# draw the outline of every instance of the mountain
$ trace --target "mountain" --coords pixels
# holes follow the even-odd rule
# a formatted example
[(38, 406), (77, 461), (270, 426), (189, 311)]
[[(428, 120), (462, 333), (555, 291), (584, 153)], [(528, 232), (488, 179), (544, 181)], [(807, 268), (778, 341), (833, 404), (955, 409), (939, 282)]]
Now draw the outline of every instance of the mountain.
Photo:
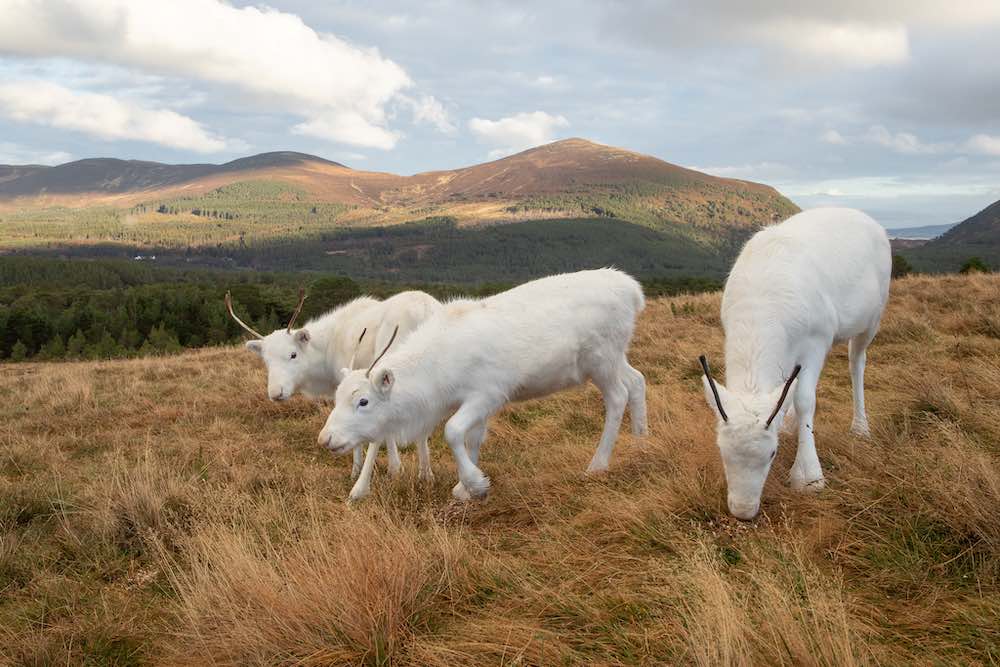
[(358, 170), (311, 155), (289, 152), (268, 153), (235, 160), (221, 165), (203, 164), (174, 165), (103, 158), (81, 160), (53, 167), (0, 167), (0, 205), (16, 205), (20, 208), (58, 205), (76, 207), (107, 205), (123, 207), (169, 198), (198, 195), (241, 181), (277, 181), (302, 190), (304, 200), (342, 204), (363, 209), (353, 217), (367, 224), (403, 222), (417, 215), (448, 215), (470, 223), (592, 215), (625, 219), (656, 228), (661, 221), (719, 223), (744, 227), (786, 217), (798, 209), (770, 186), (703, 174), (645, 155), (580, 139), (569, 139), (544, 145), (499, 160), (452, 170), (420, 173), (410, 176)]
[(1000, 201), (997, 201), (969, 218), (954, 226), (940, 236), (903, 254), (919, 269), (952, 271), (956, 270), (969, 258), (978, 257), (995, 270), (1000, 268)]
[(221, 164), (187, 164), (173, 165), (148, 161), (97, 158), (83, 159), (52, 167), (36, 166), (0, 166), (0, 200), (18, 200), (23, 203), (85, 205), (119, 202), (126, 203), (153, 193), (162, 195), (177, 191), (199, 192), (239, 180), (262, 177), (283, 177), (294, 181), (301, 171), (324, 167), (334, 172), (347, 169), (341, 164), (303, 153), (285, 151), (260, 154)]
[(54, 167), (7, 167), (0, 170), (0, 252), (81, 257), (119, 257), (156, 256), (158, 263), (281, 270), (318, 270), (377, 279), (436, 281), (514, 281), (553, 272), (613, 264), (647, 277), (723, 276), (728, 262), (754, 230), (797, 212), (797, 207), (770, 186), (709, 175), (628, 150), (570, 138), (482, 164), (405, 176), (355, 169), (311, 155), (284, 152), (256, 155), (223, 164), (176, 165), (108, 159), (82, 160)]

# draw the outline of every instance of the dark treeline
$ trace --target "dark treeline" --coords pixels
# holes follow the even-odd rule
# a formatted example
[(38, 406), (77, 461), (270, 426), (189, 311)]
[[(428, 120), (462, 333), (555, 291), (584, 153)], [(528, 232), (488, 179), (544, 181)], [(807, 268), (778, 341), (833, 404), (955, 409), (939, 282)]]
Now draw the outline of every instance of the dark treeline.
[[(236, 343), (246, 336), (227, 314), (222, 296), (230, 289), (239, 316), (264, 334), (285, 325), (295, 305), (299, 287), (306, 286), (309, 295), (302, 313), (302, 322), (364, 293), (384, 298), (405, 289), (421, 289), (443, 299), (459, 296), (485, 296), (509, 288), (513, 283), (482, 283), (474, 285), (360, 282), (345, 277), (316, 274), (266, 273), (246, 271), (187, 270), (156, 267), (144, 262), (108, 260), (66, 260), (28, 257), (0, 257), (0, 359), (15, 361), (25, 360), (98, 359), (175, 352), (182, 349)], [(645, 283), (649, 295), (670, 294), (718, 289), (719, 282), (706, 279), (663, 279)]]
[(613, 265), (641, 278), (685, 279), (692, 276), (715, 279), (724, 277), (730, 261), (752, 230), (741, 229), (719, 234), (711, 246), (698, 237), (698, 227), (675, 225), (656, 230), (615, 219), (536, 220), (517, 223), (465, 227), (448, 218), (429, 219), (385, 227), (339, 228), (307, 237), (255, 240), (248, 234), (248, 241), (187, 248), (129, 246), (109, 243), (25, 249), (25, 254), (59, 257), (122, 258), (136, 255), (157, 256), (156, 265), (266, 271), (311, 271), (350, 276), (357, 280), (431, 284), (468, 284), (482, 281), (515, 284), (543, 275)]

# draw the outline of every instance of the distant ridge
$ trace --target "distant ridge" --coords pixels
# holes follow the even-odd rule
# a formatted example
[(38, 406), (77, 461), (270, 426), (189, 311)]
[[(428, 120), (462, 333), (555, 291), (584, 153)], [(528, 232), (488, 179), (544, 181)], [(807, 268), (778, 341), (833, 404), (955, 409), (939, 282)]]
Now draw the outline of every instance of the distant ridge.
[(241, 158), (222, 164), (186, 164), (172, 165), (157, 162), (111, 158), (88, 158), (49, 167), (35, 165), (25, 166), (0, 166), (0, 197), (8, 197), (90, 193), (125, 193), (158, 189), (191, 182), (218, 174), (298, 166), (304, 163), (315, 163), (347, 168), (341, 164), (308, 154), (286, 151), (277, 151)]
[(75, 208), (94, 206), (130, 207), (137, 204), (197, 196), (237, 182), (258, 181), (285, 183), (300, 193), (298, 200), (346, 205), (345, 224), (384, 225), (431, 217), (448, 217), (463, 225), (560, 218), (615, 218), (659, 230), (671, 225), (695, 226), (701, 242), (713, 243), (729, 229), (745, 230), (788, 217), (799, 209), (771, 186), (709, 175), (629, 150), (573, 138), (538, 146), (501, 159), (451, 170), (424, 172), (408, 176), (354, 169), (310, 154), (282, 151), (250, 156), (222, 164), (171, 165), (154, 162), (100, 158), (79, 160), (54, 167), (0, 167), (0, 207), (26, 209), (55, 206)]

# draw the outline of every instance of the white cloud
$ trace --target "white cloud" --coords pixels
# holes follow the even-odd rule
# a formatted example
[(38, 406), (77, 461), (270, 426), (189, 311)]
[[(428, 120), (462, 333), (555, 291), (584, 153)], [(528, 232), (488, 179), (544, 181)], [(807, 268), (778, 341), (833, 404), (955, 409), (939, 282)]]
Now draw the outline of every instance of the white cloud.
[[(358, 46), (329, 33), (318, 33), (293, 14), (266, 7), (235, 7), (219, 0), (77, 0), (73, 2), (0, 0), (0, 52), (23, 56), (72, 58), (112, 63), (165, 75), (192, 79), (231, 91), (245, 102), (299, 116), (305, 120), (295, 127), (297, 132), (349, 144), (386, 149), (394, 146), (400, 135), (388, 127), (388, 105), (414, 84), (403, 68), (374, 49)], [(426, 109), (420, 119), (428, 120)]]
[(966, 141), (963, 146), (964, 150), (970, 153), (981, 154), (995, 156), (1000, 156), (1000, 136), (996, 136), (985, 134), (977, 134)]
[(899, 153), (913, 155), (945, 152), (953, 148), (952, 144), (942, 143), (929, 144), (922, 141), (914, 134), (905, 132), (893, 133), (881, 125), (873, 125), (869, 129), (864, 138), (868, 142), (883, 146)]
[(77, 131), (106, 140), (139, 140), (176, 148), (205, 153), (219, 152), (232, 147), (226, 140), (210, 133), (194, 120), (170, 110), (150, 109), (103, 94), (74, 91), (58, 85), (41, 81), (23, 81), (0, 85), (0, 114), (12, 120)]
[(848, 142), (841, 133), (834, 129), (827, 129), (821, 134), (820, 139), (822, 142), (834, 145), (844, 145)]
[(340, 142), (386, 150), (393, 148), (396, 144), (400, 135), (383, 127), (371, 124), (360, 113), (349, 112), (330, 112), (322, 116), (311, 119), (292, 127), (292, 133), (310, 136), (333, 142)]
[(564, 116), (551, 114), (542, 111), (520, 113), (497, 120), (474, 118), (469, 121), (469, 128), (480, 141), (495, 147), (490, 153), (491, 158), (501, 157), (528, 148), (553, 141), (557, 130), (569, 126), (569, 122)]
[(766, 181), (777, 181), (792, 176), (795, 172), (789, 165), (777, 162), (764, 161), (757, 163), (739, 165), (709, 166), (705, 167), (693, 166), (687, 168), (697, 171), (725, 178)]
[(909, 57), (909, 43), (907, 29), (901, 25), (875, 25), (789, 18), (780, 18), (749, 26), (748, 30), (763, 44), (771, 43), (781, 45), (785, 50), (818, 63), (835, 62), (845, 66), (863, 68), (885, 65), (896, 65), (906, 62)]
[(818, 69), (833, 67), (864, 69), (879, 66), (898, 66), (909, 62), (912, 56), (911, 41), (925, 39), (927, 34), (982, 28), (1000, 22), (1000, 4), (994, 0), (955, 0), (943, 8), (940, 0), (841, 0), (834, 2), (815, 0), (770, 0), (766, 2), (747, 2), (743, 0), (702, 0), (696, 3), (666, 2), (662, 0), (633, 0), (626, 3), (606, 3), (603, 25), (633, 45), (639, 43), (660, 51), (698, 50), (729, 55), (736, 49), (747, 47), (767, 58), (749, 58), (748, 63), (762, 62), (769, 73), (795, 71), (808, 74)]
[(448, 112), (442, 103), (431, 95), (425, 95), (417, 99), (402, 96), (403, 101), (412, 108), (414, 122), (430, 124), (435, 127), (441, 132), (447, 134), (453, 134), (457, 129), (452, 121)]
[(988, 194), (996, 189), (995, 184), (987, 183), (955, 182), (936, 181), (928, 182), (910, 180), (897, 176), (866, 176), (849, 178), (798, 182), (785, 184), (781, 189), (784, 194), (794, 197), (799, 196), (805, 197), (816, 196), (878, 198), (932, 197), (975, 195)]
[(18, 165), (29, 164), (56, 165), (65, 163), (74, 159), (73, 155), (65, 151), (57, 150), (39, 150), (30, 148), (11, 142), (0, 142), (0, 164), (11, 164)]

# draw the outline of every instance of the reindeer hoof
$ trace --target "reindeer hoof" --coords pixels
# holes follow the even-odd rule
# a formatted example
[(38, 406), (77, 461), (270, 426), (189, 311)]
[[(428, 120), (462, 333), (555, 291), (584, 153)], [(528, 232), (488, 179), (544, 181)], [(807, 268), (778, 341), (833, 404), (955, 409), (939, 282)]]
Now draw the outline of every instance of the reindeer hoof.
[(586, 474), (590, 476), (596, 476), (601, 475), (607, 472), (609, 466), (607, 462), (594, 462), (592, 461), (586, 470)]
[(811, 479), (798, 479), (794, 477), (790, 479), (790, 485), (794, 490), (805, 493), (816, 493), (825, 488), (826, 480), (822, 477)]
[(349, 505), (353, 503), (361, 501), (369, 495), (370, 491), (369, 489), (352, 489), (349, 495), (347, 502)]
[(867, 423), (853, 423), (850, 429), (851, 433), (857, 436), (865, 438), (870, 438), (871, 434), (870, 429)]

